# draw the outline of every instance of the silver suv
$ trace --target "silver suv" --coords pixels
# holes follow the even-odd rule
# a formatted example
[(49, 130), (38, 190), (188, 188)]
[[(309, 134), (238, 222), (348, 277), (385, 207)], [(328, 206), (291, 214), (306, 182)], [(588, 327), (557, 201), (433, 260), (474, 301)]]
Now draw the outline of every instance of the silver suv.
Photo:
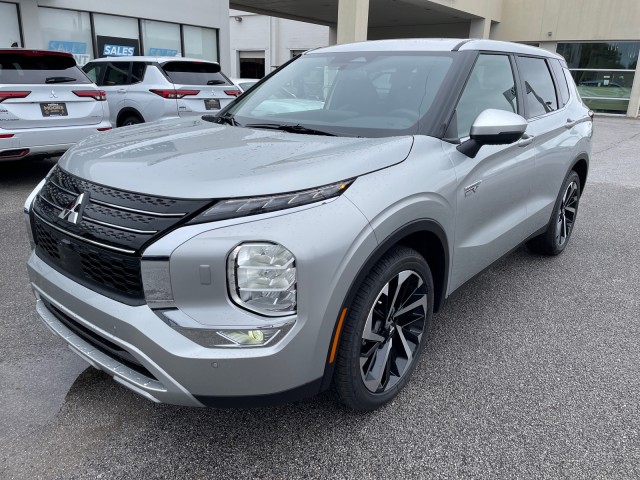
[(39, 156), (58, 156), (79, 141), (98, 132), (111, 129), (105, 91), (97, 88), (77, 66), (72, 54), (56, 52), (13, 48), (0, 51), (0, 160)]
[(579, 200), (587, 177), (593, 123), (562, 57), (530, 46), (482, 40), (423, 40), (372, 41), (313, 50), (289, 62), (217, 115), (119, 130), (85, 141), (67, 153), (26, 201), (25, 210), (34, 248), (27, 264), (39, 313), (46, 325), (89, 363), (111, 375), (117, 382), (154, 401), (197, 406), (239, 406), (296, 400), (334, 386), (342, 401), (354, 409), (371, 410), (391, 400), (407, 383), (423, 349), (430, 320), (454, 289), (524, 242), (532, 251), (555, 256), (566, 248), (575, 224)]
[(113, 125), (119, 127), (170, 118), (177, 118), (218, 112), (242, 93), (221, 71), (218, 63), (195, 59), (172, 57), (135, 56), (131, 57), (104, 58), (93, 60), (82, 68), (95, 83), (106, 91)]

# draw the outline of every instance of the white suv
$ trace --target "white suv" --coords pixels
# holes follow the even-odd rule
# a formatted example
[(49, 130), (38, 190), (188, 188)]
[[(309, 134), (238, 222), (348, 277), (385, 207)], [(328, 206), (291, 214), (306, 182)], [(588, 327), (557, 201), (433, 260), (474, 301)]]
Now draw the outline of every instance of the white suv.
[(77, 66), (73, 56), (65, 53), (12, 48), (0, 50), (0, 161), (38, 156), (50, 157), (59, 155), (81, 140), (97, 132), (111, 129), (105, 91), (97, 88)]
[(107, 92), (112, 124), (118, 127), (153, 121), (166, 118), (175, 118), (206, 113), (216, 113), (241, 93), (231, 80), (221, 73), (219, 63), (194, 59), (170, 57), (131, 56), (133, 57), (112, 57), (93, 60), (83, 67), (86, 74), (99, 86)]

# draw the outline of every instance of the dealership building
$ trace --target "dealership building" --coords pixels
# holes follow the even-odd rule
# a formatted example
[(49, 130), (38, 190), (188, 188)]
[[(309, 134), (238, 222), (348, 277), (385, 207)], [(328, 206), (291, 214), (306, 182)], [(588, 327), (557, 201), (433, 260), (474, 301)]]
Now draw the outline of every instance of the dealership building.
[[(342, 43), (372, 39), (425, 37), (486, 38), (527, 43), (562, 54), (566, 58), (584, 101), (597, 112), (637, 116), (640, 103), (640, 72), (637, 59), (640, 49), (640, 0), (446, 0), (184, 0), (179, 3), (167, 0), (110, 1), (74, 0), (0, 0), (0, 48), (12, 45), (68, 51), (82, 64), (92, 58), (110, 55), (148, 54), (153, 55), (180, 55), (219, 61), (225, 71), (238, 75), (242, 64), (260, 64), (260, 57), (265, 56), (265, 73), (282, 61), (284, 55), (311, 47), (308, 35), (296, 33), (304, 42), (289, 45), (283, 55), (283, 41), (274, 30), (275, 22), (258, 26), (259, 19), (246, 16), (243, 12), (329, 26), (327, 43)], [(253, 44), (247, 41), (247, 35), (253, 35)]]

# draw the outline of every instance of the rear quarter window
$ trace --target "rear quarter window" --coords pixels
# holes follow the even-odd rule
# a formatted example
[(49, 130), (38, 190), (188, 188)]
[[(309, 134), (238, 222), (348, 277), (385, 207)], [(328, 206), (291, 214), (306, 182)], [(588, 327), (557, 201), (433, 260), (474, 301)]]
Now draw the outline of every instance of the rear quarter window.
[(85, 84), (92, 83), (78, 66), (72, 56), (56, 55), (28, 52), (30, 53), (0, 53), (0, 84), (53, 84), (58, 83)]
[(558, 84), (560, 106), (563, 107), (568, 103), (570, 96), (569, 89), (564, 71), (560, 61), (554, 59), (550, 61), (551, 66), (556, 78), (557, 86)]
[(196, 85), (202, 86), (207, 85), (231, 85), (231, 83), (220, 71), (219, 65), (211, 63), (202, 62), (174, 61), (165, 63), (162, 67), (164, 72), (173, 84)]

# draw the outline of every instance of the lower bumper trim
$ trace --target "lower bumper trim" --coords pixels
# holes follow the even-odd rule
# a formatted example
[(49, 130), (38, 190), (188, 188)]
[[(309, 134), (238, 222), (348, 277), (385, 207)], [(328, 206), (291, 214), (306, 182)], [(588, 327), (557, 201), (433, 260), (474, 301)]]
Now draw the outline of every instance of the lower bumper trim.
[(321, 377), (313, 381), (292, 389), (271, 394), (252, 396), (209, 396), (193, 395), (199, 402), (208, 407), (221, 408), (247, 408), (273, 406), (299, 401), (316, 395), (321, 392), (323, 378)]

